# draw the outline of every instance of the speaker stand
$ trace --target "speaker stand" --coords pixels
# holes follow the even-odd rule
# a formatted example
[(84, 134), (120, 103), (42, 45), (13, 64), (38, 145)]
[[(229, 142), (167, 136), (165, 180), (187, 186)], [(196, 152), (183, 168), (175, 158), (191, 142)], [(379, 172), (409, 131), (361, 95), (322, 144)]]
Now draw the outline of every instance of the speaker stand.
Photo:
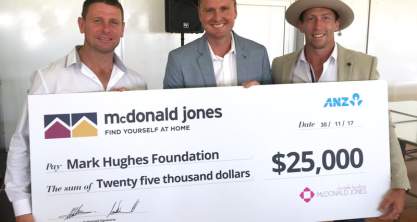
[(184, 32), (181, 32), (181, 46), (184, 46), (185, 37)]

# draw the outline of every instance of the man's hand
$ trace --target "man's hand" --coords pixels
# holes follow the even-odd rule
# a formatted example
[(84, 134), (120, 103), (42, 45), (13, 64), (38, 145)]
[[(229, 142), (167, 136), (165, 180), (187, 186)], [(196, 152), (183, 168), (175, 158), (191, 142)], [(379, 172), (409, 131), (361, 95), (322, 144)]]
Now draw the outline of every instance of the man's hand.
[(34, 222), (34, 218), (33, 218), (32, 214), (24, 214), (26, 215), (17, 216), (16, 218), (16, 222)]
[(404, 208), (405, 202), (405, 190), (403, 189), (391, 189), (385, 196), (379, 207), (379, 210), (384, 214), (377, 219), (384, 220), (394, 220), (398, 219)]
[(260, 85), (260, 83), (258, 81), (254, 80), (250, 80), (245, 82), (241, 85), (245, 88), (249, 88), (256, 85)]

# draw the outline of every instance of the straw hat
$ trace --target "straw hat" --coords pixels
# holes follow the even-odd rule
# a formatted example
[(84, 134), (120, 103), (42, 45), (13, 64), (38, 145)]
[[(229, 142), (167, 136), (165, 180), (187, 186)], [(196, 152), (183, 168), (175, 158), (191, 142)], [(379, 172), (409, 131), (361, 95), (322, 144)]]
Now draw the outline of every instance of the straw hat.
[(349, 26), (353, 22), (354, 18), (354, 14), (351, 8), (346, 4), (339, 0), (298, 0), (291, 5), (287, 10), (285, 16), (287, 21), (293, 26), (297, 27), (301, 14), (306, 10), (319, 7), (322, 8), (328, 8), (334, 10), (338, 14), (340, 23), (340, 30), (341, 30)]

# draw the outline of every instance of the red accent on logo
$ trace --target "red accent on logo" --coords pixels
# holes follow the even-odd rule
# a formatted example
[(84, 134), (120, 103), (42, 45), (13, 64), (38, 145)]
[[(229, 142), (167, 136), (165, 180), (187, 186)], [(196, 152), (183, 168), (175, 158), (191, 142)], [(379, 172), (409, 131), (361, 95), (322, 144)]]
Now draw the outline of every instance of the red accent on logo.
[(301, 199), (302, 199), (307, 203), (308, 203), (312, 200), (315, 195), (313, 191), (311, 191), (307, 186), (300, 194)]

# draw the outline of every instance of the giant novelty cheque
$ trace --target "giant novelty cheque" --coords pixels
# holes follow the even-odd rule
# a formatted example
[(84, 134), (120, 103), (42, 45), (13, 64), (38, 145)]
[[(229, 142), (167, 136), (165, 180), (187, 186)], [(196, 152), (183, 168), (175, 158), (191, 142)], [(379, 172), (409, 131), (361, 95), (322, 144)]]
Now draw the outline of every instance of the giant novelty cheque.
[(149, 221), (153, 222), (230, 221), (250, 222), (259, 221), (316, 221), (379, 216), (378, 205), (390, 184), (387, 84), (381, 80), (361, 82), (327, 83), (257, 86), (247, 89), (236, 87), (67, 94), (29, 96), (29, 112), (33, 214), (37, 222), (72, 221)]

